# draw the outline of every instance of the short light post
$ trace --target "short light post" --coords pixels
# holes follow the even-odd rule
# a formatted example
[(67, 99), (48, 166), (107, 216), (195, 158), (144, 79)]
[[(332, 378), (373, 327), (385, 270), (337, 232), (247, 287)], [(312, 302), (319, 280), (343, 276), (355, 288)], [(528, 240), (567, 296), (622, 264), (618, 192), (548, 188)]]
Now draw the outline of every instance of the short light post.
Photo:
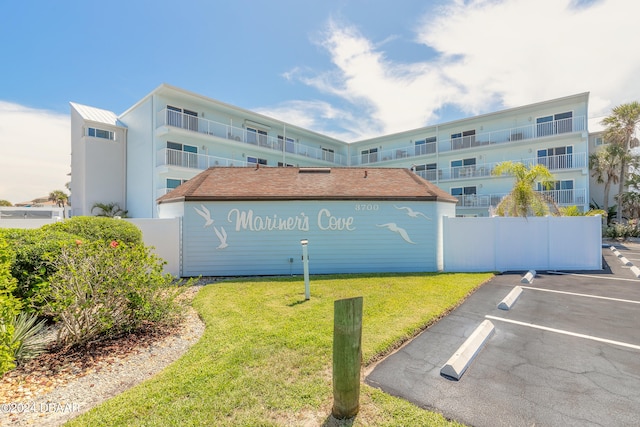
[(307, 250), (308, 243), (308, 239), (302, 239), (300, 242), (302, 246), (302, 257), (304, 274), (305, 290), (305, 300), (309, 300), (310, 298), (309, 270), (308, 259), (308, 248)]

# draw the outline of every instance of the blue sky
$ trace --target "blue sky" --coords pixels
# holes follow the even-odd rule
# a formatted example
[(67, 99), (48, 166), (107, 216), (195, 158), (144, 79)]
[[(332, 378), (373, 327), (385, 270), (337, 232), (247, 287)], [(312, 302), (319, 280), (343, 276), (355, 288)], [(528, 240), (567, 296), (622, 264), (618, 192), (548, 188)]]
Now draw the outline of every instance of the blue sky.
[(640, 3), (633, 0), (421, 0), (325, 0), (319, 1), (277, 0), (191, 1), (187, 3), (167, 0), (63, 1), (33, 0), (3, 4), (0, 20), (2, 75), (0, 82), (0, 199), (20, 202), (63, 188), (70, 172), (69, 101), (77, 102), (121, 113), (163, 82), (351, 141), (534, 102), (589, 91), (591, 116), (606, 115), (614, 105), (640, 99), (640, 52), (635, 48)]

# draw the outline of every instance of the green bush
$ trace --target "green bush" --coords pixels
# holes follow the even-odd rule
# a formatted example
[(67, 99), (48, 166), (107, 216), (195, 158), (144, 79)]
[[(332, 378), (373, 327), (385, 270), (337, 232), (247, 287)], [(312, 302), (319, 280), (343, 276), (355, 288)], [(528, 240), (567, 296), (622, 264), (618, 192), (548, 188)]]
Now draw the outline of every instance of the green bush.
[(67, 220), (43, 226), (42, 229), (46, 231), (59, 231), (69, 233), (75, 235), (84, 240), (109, 242), (114, 240), (128, 244), (143, 244), (142, 233), (138, 227), (125, 220), (103, 217), (79, 216)]
[(603, 233), (604, 237), (616, 239), (626, 239), (630, 237), (640, 237), (640, 231), (637, 226), (637, 225), (633, 223), (625, 224), (611, 223), (613, 224), (605, 228)]
[(59, 256), (63, 247), (76, 244), (77, 237), (65, 232), (52, 230), (47, 231), (41, 229), (0, 229), (0, 236), (4, 237), (14, 250), (15, 254), (11, 264), (11, 273), (17, 281), (17, 286), (13, 293), (17, 297), (23, 301), (26, 311), (41, 314), (41, 308), (48, 294), (48, 278), (54, 271), (53, 260)]
[(81, 344), (107, 336), (135, 329), (146, 322), (170, 323), (178, 318), (180, 309), (176, 299), (181, 289), (173, 283), (173, 277), (162, 273), (164, 262), (142, 245), (129, 245), (113, 241), (109, 243), (101, 242), (90, 242), (71, 247), (64, 247), (60, 256), (55, 262), (55, 273), (50, 277), (51, 294), (46, 309), (60, 323), (58, 342), (62, 345), (70, 345)]
[(0, 235), (0, 375), (9, 370), (15, 368), (14, 357), (14, 353), (16, 346), (13, 341), (14, 333), (14, 327), (11, 320), (21, 310), (21, 301), (13, 295), (16, 285), (16, 281), (12, 276), (10, 272), (10, 264), (14, 256), (6, 241)]

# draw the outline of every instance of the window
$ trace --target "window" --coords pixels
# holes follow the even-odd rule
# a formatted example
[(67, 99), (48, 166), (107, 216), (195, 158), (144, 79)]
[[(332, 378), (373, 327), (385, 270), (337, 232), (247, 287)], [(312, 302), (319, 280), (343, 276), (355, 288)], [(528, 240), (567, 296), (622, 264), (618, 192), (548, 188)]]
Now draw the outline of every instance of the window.
[(601, 137), (595, 137), (595, 142), (594, 140), (595, 146), (600, 146), (606, 144), (606, 141)]
[(472, 177), (475, 171), (476, 159), (474, 158), (468, 158), (464, 159), (451, 161), (451, 170), (452, 178), (457, 178)]
[(166, 160), (166, 164), (191, 168), (198, 168), (198, 147), (167, 141)]
[(462, 206), (477, 206), (476, 190), (476, 186), (469, 186), (467, 187), (454, 187), (450, 189), (450, 194), (458, 198), (459, 202), (458, 203)]
[(111, 140), (115, 140), (115, 136), (113, 131), (111, 131), (95, 128), (90, 127), (88, 128), (87, 129), (87, 135), (93, 137), (101, 138)]
[(573, 128), (572, 123), (572, 112), (564, 112), (542, 117), (536, 118), (537, 136), (539, 137), (562, 133), (572, 132)]
[(369, 148), (371, 149), (363, 150), (361, 152), (361, 162), (362, 164), (371, 163), (377, 162), (377, 155), (378, 149), (376, 148)]
[(543, 165), (549, 169), (557, 169), (572, 168), (573, 158), (572, 154), (573, 146), (564, 146), (537, 150), (538, 163)]
[(173, 126), (195, 131), (198, 131), (198, 113), (196, 112), (181, 108), (167, 105), (167, 125)]
[(252, 127), (247, 127), (247, 143), (257, 144), (263, 146), (267, 146), (267, 132), (263, 130), (251, 128)]
[(415, 155), (421, 155), (435, 153), (436, 151), (436, 136), (415, 141)]
[(475, 145), (475, 130), (469, 130), (459, 133), (451, 134), (451, 141), (452, 149), (456, 149), (469, 148)]
[(188, 181), (189, 180), (183, 179), (175, 179), (167, 178), (166, 181), (166, 188), (170, 189), (174, 189), (181, 185), (182, 184)]
[(326, 148), (322, 148), (322, 159), (326, 161), (333, 162), (334, 162), (334, 150), (332, 149)]
[(281, 150), (284, 143), (285, 149), (285, 151), (291, 153), (295, 153), (295, 140), (291, 138), (287, 137), (286, 138), (281, 135), (278, 135), (279, 150), (280, 149)]
[(416, 165), (413, 170), (420, 176), (430, 181), (434, 181), (438, 179), (437, 172), (437, 163), (429, 163), (431, 164)]
[(278, 163), (278, 167), (295, 167), (295, 165), (287, 163), (279, 162)]
[(451, 195), (455, 196), (472, 195), (476, 195), (476, 186), (470, 186), (466, 187), (453, 187), (450, 189)]
[(263, 165), (267, 165), (267, 160), (265, 159), (248, 156), (247, 157), (247, 163)]

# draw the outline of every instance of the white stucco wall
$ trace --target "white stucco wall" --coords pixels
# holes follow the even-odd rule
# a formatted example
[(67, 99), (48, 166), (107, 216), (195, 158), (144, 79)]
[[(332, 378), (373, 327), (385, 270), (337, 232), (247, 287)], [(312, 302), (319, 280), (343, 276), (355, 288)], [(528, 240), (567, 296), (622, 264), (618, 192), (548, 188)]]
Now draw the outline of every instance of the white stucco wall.
[(153, 120), (154, 114), (152, 109), (153, 97), (149, 97), (122, 115), (121, 120), (128, 126), (127, 155), (126, 172), (127, 176), (126, 205), (129, 217), (144, 218), (154, 217), (156, 196), (154, 179), (155, 157), (156, 150), (153, 145), (155, 130), (153, 126)]
[[(117, 203), (120, 207), (125, 207), (126, 152), (126, 129), (113, 125), (85, 120), (73, 107), (71, 113), (71, 130), (72, 160), (71, 191), (70, 201), (73, 215), (91, 215), (91, 209), (95, 203)], [(112, 131), (115, 136), (114, 140), (88, 136), (86, 130), (90, 127)]]

